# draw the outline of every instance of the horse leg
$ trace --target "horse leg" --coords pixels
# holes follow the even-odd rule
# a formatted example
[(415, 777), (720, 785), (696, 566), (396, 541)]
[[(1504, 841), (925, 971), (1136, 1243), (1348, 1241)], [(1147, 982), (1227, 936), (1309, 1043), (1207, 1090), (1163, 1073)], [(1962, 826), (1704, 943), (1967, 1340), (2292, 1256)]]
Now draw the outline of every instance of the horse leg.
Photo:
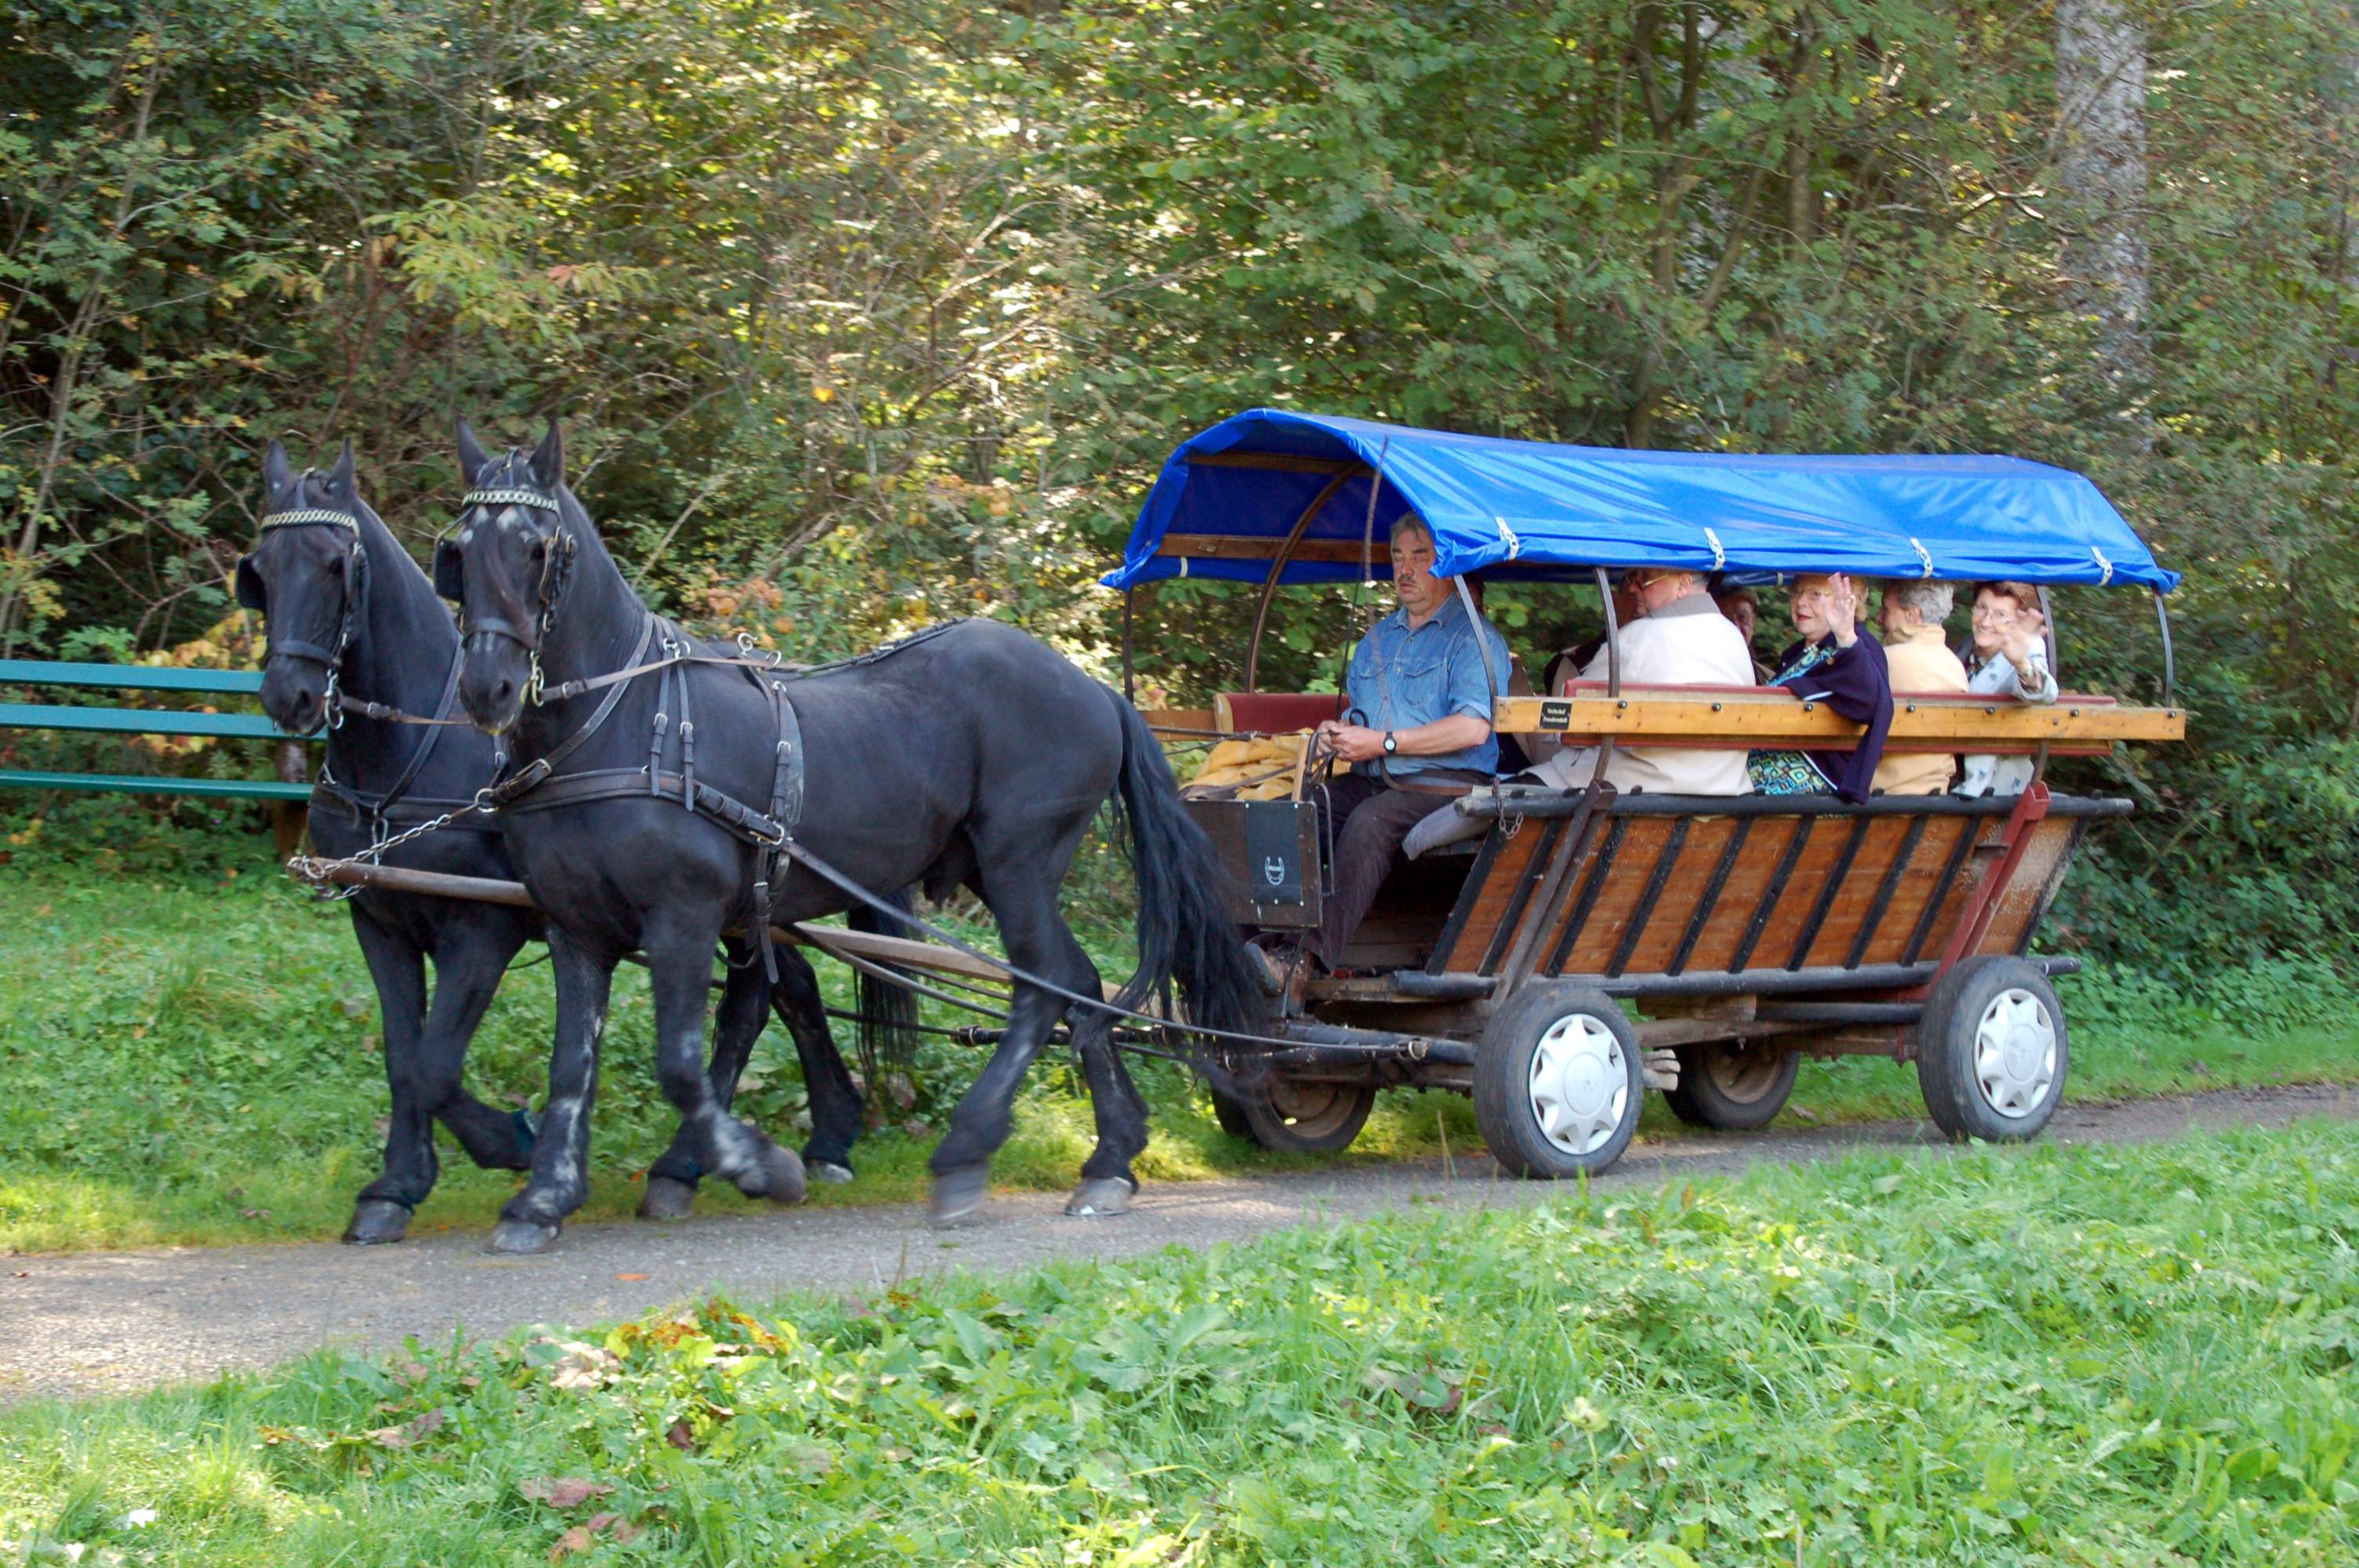
[[(703, 1065), (703, 1047), (712, 953), (719, 936), (717, 918), (704, 928), (652, 930), (646, 945), (655, 1016), (657, 1080), (682, 1118), (681, 1139), (686, 1140), (701, 1172), (733, 1182), (744, 1195), (787, 1205), (801, 1201), (806, 1182), (800, 1159), (778, 1146), (758, 1129), (729, 1114)], [(757, 973), (753, 978), (756, 1005), (766, 985)]]
[(537, 1253), (554, 1246), (562, 1221), (586, 1201), (589, 1121), (594, 1102), (599, 1053), (610, 994), (614, 958), (592, 954), (563, 930), (552, 925), (549, 933), (557, 1000), (556, 1024), (549, 1066), (549, 1093), (541, 1132), (532, 1150), (531, 1176), (525, 1189), (507, 1201), (489, 1245), (499, 1253)]
[[(712, 1054), (706, 1073), (712, 1094), (723, 1108), (730, 1105), (753, 1047), (762, 1032), (769, 999), (768, 988), (745, 945), (731, 943), (722, 998), (714, 1017)], [(667, 1219), (684, 1217), (690, 1212), (702, 1171), (694, 1152), (694, 1136), (684, 1120), (670, 1145), (649, 1169), (638, 1215), (644, 1218)]]
[[(1020, 981), (1014, 989), (1009, 1019), (984, 1071), (951, 1112), (948, 1132), (929, 1161), (934, 1178), (929, 1217), (936, 1226), (951, 1225), (971, 1215), (984, 1200), (990, 1158), (1012, 1131), (1012, 1103), (1027, 1069), (1068, 1007), (1065, 998)], [(1000, 926), (1009, 957), (1017, 966), (1086, 995), (1098, 994), (1096, 975), (1056, 911), (1054, 882), (998, 897), (987, 887), (984, 896)]]
[[(1147, 1108), (1113, 1040), (1114, 1014), (1074, 1005), (1072, 1029), (1074, 1047), (1081, 1059), (1091, 1097), (1097, 1134), (1096, 1147), (1082, 1167), (1082, 1179), (1063, 1212), (1076, 1217), (1114, 1217), (1126, 1212), (1140, 1185), (1130, 1163), (1147, 1144)], [(1093, 995), (1101, 982), (1094, 967), (1074, 941), (1069, 964), (1089, 976), (1089, 984), (1071, 988)]]
[(353, 929), (377, 992), (390, 1109), (380, 1174), (359, 1193), (343, 1240), (360, 1245), (401, 1240), (414, 1209), (430, 1192), (439, 1171), (431, 1134), (431, 1107), (420, 1093), (419, 1048), (427, 1006), (422, 951), (405, 937), (379, 926), (366, 913), (354, 909)]
[(812, 1125), (802, 1156), (807, 1171), (818, 1180), (836, 1184), (852, 1181), (851, 1148), (861, 1133), (864, 1100), (834, 1039), (812, 967), (797, 950), (779, 949), (780, 979), (769, 1000), (794, 1041), (804, 1076)]
[(484, 926), (453, 923), (433, 951), (435, 986), (420, 1050), (421, 1068), (435, 1112), (477, 1167), (522, 1171), (529, 1168), (539, 1121), (525, 1110), (504, 1111), (484, 1103), (463, 1087), (462, 1066), (471, 1041), (521, 943), (512, 925)]

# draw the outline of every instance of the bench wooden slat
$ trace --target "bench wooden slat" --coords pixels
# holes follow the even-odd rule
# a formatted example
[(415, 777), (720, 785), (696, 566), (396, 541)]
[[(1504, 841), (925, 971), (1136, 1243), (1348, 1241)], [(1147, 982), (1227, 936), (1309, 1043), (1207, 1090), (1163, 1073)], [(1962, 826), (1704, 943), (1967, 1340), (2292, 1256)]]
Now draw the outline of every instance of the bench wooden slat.
[(42, 685), (122, 689), (250, 695), (258, 693), (263, 678), (260, 671), (166, 667), (0, 658), (0, 685)]
[(43, 788), (102, 792), (166, 795), (219, 798), (248, 798), (295, 801), (309, 800), (311, 785), (278, 782), (184, 778), (152, 775), (87, 774), (28, 770), (0, 770), (0, 788)]
[(0, 703), (0, 728), (125, 734), (277, 740), (316, 739), (280, 731), (267, 717), (259, 715), (207, 713), (168, 709), (129, 709), (54, 705)]
[[(1574, 740), (1608, 736), (1688, 745), (1800, 745), (1839, 748), (1862, 731), (1826, 706), (1772, 692), (1700, 697), (1690, 687), (1627, 687), (1622, 699), (1583, 694), (1566, 698), (1505, 697), (1495, 700), (1495, 729), (1503, 733), (1560, 732)], [(1980, 752), (1987, 742), (2106, 743), (2115, 741), (2177, 741), (2185, 736), (2185, 710), (2093, 702), (2038, 705), (1970, 697), (1904, 697), (1897, 704), (1890, 737), (1895, 741), (1951, 741), (1959, 752)], [(1543, 704), (1569, 704), (1569, 724), (1544, 732), (1540, 722)]]

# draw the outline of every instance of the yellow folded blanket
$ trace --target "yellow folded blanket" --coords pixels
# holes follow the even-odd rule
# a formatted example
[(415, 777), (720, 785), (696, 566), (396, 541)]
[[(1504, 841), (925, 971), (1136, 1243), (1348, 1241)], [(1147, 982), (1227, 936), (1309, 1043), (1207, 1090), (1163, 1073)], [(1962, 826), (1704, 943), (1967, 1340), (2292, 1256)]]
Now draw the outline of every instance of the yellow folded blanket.
[(1295, 792), (1307, 748), (1308, 730), (1291, 735), (1234, 739), (1216, 744), (1206, 756), (1203, 765), (1183, 788), (1183, 796), (1195, 799), (1273, 800), (1289, 798)]

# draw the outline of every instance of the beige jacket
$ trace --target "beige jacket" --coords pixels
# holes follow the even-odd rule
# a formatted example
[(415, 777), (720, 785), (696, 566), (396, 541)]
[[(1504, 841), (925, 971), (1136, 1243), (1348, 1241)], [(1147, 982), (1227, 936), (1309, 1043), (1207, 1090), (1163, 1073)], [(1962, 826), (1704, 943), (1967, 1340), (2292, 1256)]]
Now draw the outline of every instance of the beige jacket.
[[(1940, 626), (1920, 626), (1905, 634), (1885, 640), (1891, 688), (1899, 703), (1913, 694), (1966, 692), (1967, 677), (1962, 663), (1946, 644)], [(1889, 795), (1933, 795), (1946, 792), (1955, 771), (1955, 759), (1947, 753), (1887, 752), (1875, 770), (1872, 789)]]
[[(1625, 687), (1701, 685), (1746, 687), (1756, 683), (1751, 653), (1736, 625), (1723, 616), (1709, 595), (1700, 592), (1678, 600), (1620, 630), (1621, 678)], [(1704, 795), (1737, 795), (1749, 791), (1745, 752), (1740, 750), (1638, 748), (1619, 745), (1604, 771), (1605, 782), (1623, 791)], [(1585, 787), (1596, 770), (1595, 748), (1567, 749), (1532, 771), (1556, 788)], [(1578, 678), (1601, 681), (1607, 677), (1607, 654), (1602, 649)]]

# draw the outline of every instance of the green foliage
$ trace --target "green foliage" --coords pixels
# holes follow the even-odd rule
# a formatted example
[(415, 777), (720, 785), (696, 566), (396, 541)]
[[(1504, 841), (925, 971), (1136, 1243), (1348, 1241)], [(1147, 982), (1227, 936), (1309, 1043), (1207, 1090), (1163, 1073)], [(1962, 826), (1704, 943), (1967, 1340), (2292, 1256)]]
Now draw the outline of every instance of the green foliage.
[(536, 1331), (496, 1345), (419, 1346), (386, 1360), (322, 1355), (261, 1378), (125, 1402), (34, 1406), (0, 1421), (0, 1533), (212, 1562), (744, 1562), (1112, 1563), (2345, 1563), (2359, 1548), (2350, 1380), (2359, 1347), (2359, 1131), (2343, 1124), (2135, 1147), (1875, 1157), (1653, 1194), (1569, 1195), (1527, 1209), (1409, 1217), (1116, 1265), (1068, 1265), (992, 1283), (963, 1278), (867, 1301), (798, 1298), (752, 1313), (723, 1301), (600, 1332)]
[[(2071, 911), (2079, 942), (2148, 970), (2245, 956), (2349, 957), (2346, 833), (2306, 845), (2274, 872), (2222, 868), (2235, 845), (2328, 772), (2358, 709), (2359, 572), (2351, 467), (2359, 396), (2349, 0), (2136, 8), (2148, 29), (2152, 368), (2145, 385), (2102, 374), (2059, 260), (2076, 207), (2055, 185), (2050, 11), (1940, 0), (1736, 0), (1709, 7), (1554, 0), (898, 5), (420, 0), (42, 0), (10, 12), (0, 95), (0, 645), (116, 655), (175, 644), (226, 613), (223, 571), (249, 529), (255, 449), (266, 435), (361, 438), (371, 494), (413, 543), (448, 515), (450, 410), (518, 435), (527, 416), (568, 416), (581, 488), (645, 588), (669, 609), (808, 654), (837, 653), (950, 612), (1006, 616), (1108, 670), (1120, 611), (1095, 588), (1160, 457), (1181, 435), (1253, 404), (1330, 409), (1521, 436), (1693, 449), (2006, 450), (2091, 470), (2190, 580), (2178, 609), (2197, 744), (2113, 765), (2146, 803), (2146, 837), (2114, 843)], [(1147, 696), (1190, 702), (1236, 684), (1252, 594), (1190, 582), (1142, 593), (1132, 629)], [(2061, 596), (2071, 684), (2142, 694), (2159, 673), (2144, 605), (2091, 592)], [(1263, 669), (1269, 685), (1326, 685), (1369, 606), (1287, 594)], [(1518, 634), (1530, 664), (1588, 627), (1578, 603), (1534, 602)]]

